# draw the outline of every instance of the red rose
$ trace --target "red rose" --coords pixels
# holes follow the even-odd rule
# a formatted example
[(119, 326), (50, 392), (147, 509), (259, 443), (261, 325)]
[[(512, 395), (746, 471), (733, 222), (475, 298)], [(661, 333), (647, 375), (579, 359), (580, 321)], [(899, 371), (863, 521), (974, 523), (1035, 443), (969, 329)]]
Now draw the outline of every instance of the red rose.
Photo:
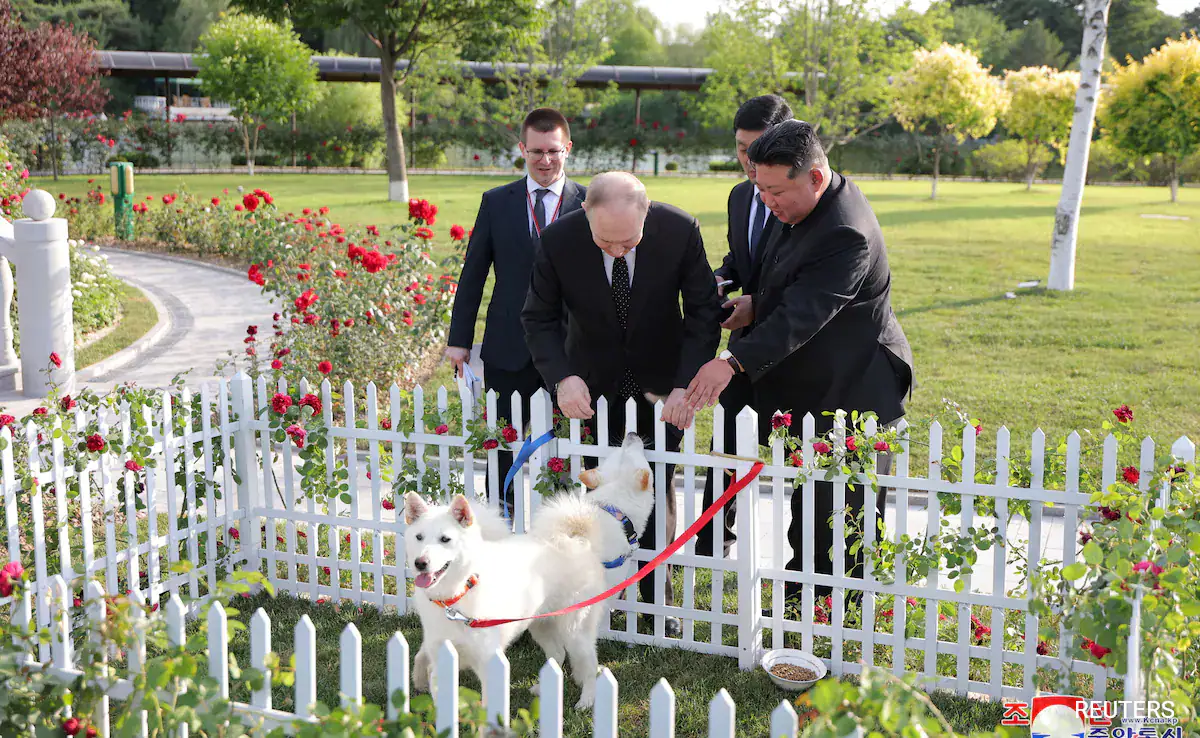
[(240, 540), (240, 531), (237, 527), (231, 526), (228, 530), (229, 535), (235, 540)]
[(434, 238), (434, 232), (430, 228), (422, 226), (417, 228), (414, 232), (414, 236), (421, 239), (429, 240)]
[(57, 368), (61, 368), (62, 364), (61, 358), (57, 352), (52, 352), (49, 356), (50, 362)]
[(315, 415), (320, 413), (322, 409), (322, 404), (320, 399), (315, 394), (309, 393), (306, 394), (299, 400), (298, 405), (304, 407), (310, 407)]
[(509, 425), (501, 429), (501, 434), (504, 440), (508, 443), (513, 443), (517, 441), (519, 436), (518, 431), (513, 426)]
[(1092, 534), (1086, 531), (1082, 531), (1080, 534), (1080, 544), (1083, 545), (1087, 543), (1093, 539)]
[(89, 452), (101, 452), (105, 449), (106, 445), (105, 439), (98, 434), (91, 434), (86, 440), (86, 446)]
[(395, 505), (393, 501), (389, 499), (384, 499), (382, 502), (382, 507), (386, 510), (395, 510)]
[(385, 255), (376, 250), (366, 252), (362, 259), (362, 264), (365, 270), (369, 273), (376, 273), (383, 270), (389, 263)]
[(304, 312), (308, 310), (312, 305), (319, 301), (319, 297), (314, 290), (308, 289), (294, 300), (294, 305), (297, 311)]
[(142, 471), (144, 467), (136, 462), (135, 460), (131, 459), (125, 462), (125, 469), (132, 472), (138, 472)]
[(318, 213), (321, 215), (325, 215), (329, 212), (329, 208), (325, 206), (323, 206), (318, 209)]
[(76, 717), (72, 717), (65, 720), (62, 724), (62, 729), (65, 735), (69, 736), (73, 736), (77, 734), (81, 726), (79, 721)]
[(276, 352), (276, 356), (281, 358), (291, 353), (290, 348), (284, 348), (280, 349)]
[(318, 369), (322, 374), (327, 375), (331, 373), (333, 368), (330, 361), (323, 361), (318, 364)]
[(499, 442), (494, 439), (486, 439), (481, 446), (485, 450), (490, 450), (495, 449), (499, 446)]
[(461, 226), (456, 224), (451, 226), (450, 231), (450, 237), (454, 240), (462, 240), (466, 235), (466, 230)]
[[(98, 734), (98, 729), (93, 725), (88, 725), (85, 732), (86, 734), (86, 738), (97, 738)], [(151, 611), (154, 611), (158, 609), (158, 603), (155, 603)]]
[(425, 304), (427, 300), (426, 296), (422, 293), (418, 293), (413, 296), (414, 302), (419, 305)]
[(44, 407), (38, 407), (33, 410), (33, 415), (48, 415), (48, 408)]
[(379, 422), (381, 429), (388, 430), (392, 430), (392, 422), (388, 419), (384, 419)]
[(1131, 485), (1136, 485), (1140, 478), (1140, 471), (1135, 467), (1131, 466), (1123, 467), (1122, 474), (1124, 481)]
[(974, 629), (974, 637), (976, 641), (982, 643), (985, 637), (991, 635), (991, 627), (980, 625)]
[(247, 334), (250, 336), (255, 336), (258, 331), (258, 327), (255, 325), (249, 325), (247, 328)]
[(273, 359), (271, 363), (271, 369), (278, 371), (282, 369), (283, 365), (282, 361), (278, 359)]
[(21, 579), (24, 573), (23, 567), (17, 562), (8, 562), (0, 571), (0, 597), (7, 597), (11, 595), (15, 586)]
[(344, 327), (348, 328), (352, 328), (355, 323), (355, 318), (347, 318), (343, 323)]
[(798, 468), (803, 466), (803, 461), (802, 454), (798, 451), (792, 453), (789, 458), (789, 463), (793, 466)]
[(552, 457), (547, 464), (547, 468), (552, 472), (559, 473), (565, 471), (565, 460), (559, 457)]
[(1111, 653), (1111, 649), (1101, 646), (1097, 643), (1089, 641), (1088, 649), (1093, 657), (1097, 659), (1103, 659), (1107, 654)]
[(888, 443), (884, 441), (878, 441), (874, 444), (874, 448), (876, 451), (885, 452), (889, 451), (890, 447)]
[(1049, 655), (1050, 649), (1049, 644), (1045, 641), (1039, 641), (1036, 648), (1037, 655)]
[(856, 451), (858, 447), (857, 446), (857, 440), (855, 436), (851, 436), (846, 439), (846, 446), (847, 450), (852, 451)]
[(979, 424), (974, 426), (976, 434), (976, 436), (978, 436), (982, 434), (982, 424)]
[(434, 430), (435, 434), (442, 435), (447, 434), (449, 430), (448, 426), (445, 424), (439, 424)]
[(792, 415), (789, 413), (784, 413), (776, 412), (772, 418), (772, 427), (775, 429), (790, 427), (792, 420)]
[(1102, 506), (1097, 510), (1106, 521), (1113, 521), (1117, 520), (1121, 517), (1121, 513), (1117, 510), (1106, 506)]
[(258, 207), (260, 203), (259, 197), (251, 193), (247, 193), (243, 198), (242, 203), (246, 211), (254, 212)]
[(631, 138), (629, 141), (629, 145), (632, 147), (636, 147), (638, 144), (638, 140), (635, 138)]
[(0, 414), (0, 428), (5, 427), (15, 422), (16, 420), (14, 416), (6, 414)]
[(68, 395), (64, 395), (60, 401), (60, 409), (65, 412), (74, 409), (78, 403)]
[(475, 161), (479, 161), (480, 159), (480, 155), (478, 154), (474, 154), (473, 158)]
[(1120, 423), (1127, 423), (1133, 420), (1133, 411), (1128, 405), (1124, 404), (1113, 410), (1113, 414)]
[(305, 441), (307, 436), (306, 430), (298, 425), (295, 424), (288, 426), (285, 432), (293, 441), (298, 448), (304, 448)]
[(288, 395), (284, 393), (276, 393), (271, 400), (271, 407), (274, 412), (281, 415), (285, 414), (292, 404), (292, 398)]
[(1134, 565), (1133, 569), (1135, 572), (1150, 571), (1152, 574), (1157, 575), (1162, 573), (1163, 569), (1162, 567), (1148, 560), (1144, 560)]
[(818, 441), (813, 444), (813, 448), (816, 453), (821, 454), (827, 454), (831, 452), (831, 448), (829, 444), (821, 441)]
[(211, 198), (211, 200), (212, 206), (219, 206), (220, 204), (220, 198), (216, 197)]

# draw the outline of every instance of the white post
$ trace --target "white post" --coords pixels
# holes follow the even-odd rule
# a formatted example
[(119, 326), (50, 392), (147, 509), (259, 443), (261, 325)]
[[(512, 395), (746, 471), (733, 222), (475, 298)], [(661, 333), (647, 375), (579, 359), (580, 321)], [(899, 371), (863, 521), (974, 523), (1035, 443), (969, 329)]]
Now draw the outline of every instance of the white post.
[[(530, 399), (530, 417), (531, 439), (535, 440), (553, 429), (553, 404), (549, 394), (543, 389), (539, 389)], [(554, 439), (533, 453), (528, 463), (530, 490), (539, 482), (550, 459), (558, 455), (558, 440)], [(529, 503), (525, 508), (526, 521), (522, 521), (522, 528), (513, 527), (515, 531), (523, 532), (533, 512), (543, 501), (531, 493), (529, 499)], [(514, 493), (519, 493), (521, 489), (516, 489), (514, 481)]]
[(260, 550), (261, 524), (259, 519), (252, 516), (253, 511), (261, 505), (258, 492), (259, 467), (257, 454), (258, 450), (253, 427), (254, 415), (253, 388), (249, 377), (240, 372), (232, 378), (232, 404), (237, 416), (238, 427), (234, 434), (235, 457), (234, 464), (237, 477), (237, 504), (242, 516), (238, 523), (240, 549), (246, 561), (246, 569), (256, 572), (261, 571)]
[[(14, 282), (11, 265), (5, 255), (0, 255), (0, 391), (15, 391), (17, 386), (17, 375), (19, 368), (19, 360), (15, 352), (13, 328), (10, 319), (10, 311), (14, 288)], [(3, 223), (7, 228), (11, 235), (11, 224)], [(10, 246), (7, 242), (3, 246)]]
[[(757, 550), (758, 534), (758, 499), (759, 479), (754, 479), (737, 494), (737, 540), (739, 669), (752, 670), (762, 649), (761, 608), (761, 580)], [(737, 456), (754, 459), (759, 458), (758, 437), (758, 413), (747, 405), (738, 415), (736, 421), (736, 440)], [(735, 470), (738, 479), (751, 472), (750, 462), (740, 462)], [(725, 514), (722, 510), (718, 515), (718, 521)]]
[(1145, 686), (1142, 680), (1140, 648), (1141, 634), (1141, 609), (1143, 593), (1140, 584), (1136, 590), (1130, 624), (1127, 653), (1127, 671), (1124, 682), (1124, 694), (1123, 699), (1129, 701), (1141, 700), (1146, 697), (1143, 693)]
[(1105, 56), (1108, 16), (1111, 0), (1085, 0), (1083, 12), (1084, 24), (1082, 50), (1080, 59), (1081, 77), (1075, 100), (1074, 115), (1069, 141), (1060, 200), (1057, 208), (1052, 240), (1052, 248), (1048, 287), (1054, 290), (1072, 290), (1074, 285), (1078, 224), (1086, 176), (1089, 153), (1101, 83), (1101, 69)]
[[(20, 276), (18, 306), (21, 329), (21, 369), (23, 393), (26, 397), (42, 398), (48, 394), (51, 383), (58, 384), (64, 392), (74, 392), (74, 336), (67, 220), (53, 217), (55, 206), (54, 197), (42, 190), (32, 190), (23, 198), (23, 207), (27, 217), (13, 223), (13, 242), (10, 251)], [(52, 352), (61, 358), (61, 366), (46, 374)]]

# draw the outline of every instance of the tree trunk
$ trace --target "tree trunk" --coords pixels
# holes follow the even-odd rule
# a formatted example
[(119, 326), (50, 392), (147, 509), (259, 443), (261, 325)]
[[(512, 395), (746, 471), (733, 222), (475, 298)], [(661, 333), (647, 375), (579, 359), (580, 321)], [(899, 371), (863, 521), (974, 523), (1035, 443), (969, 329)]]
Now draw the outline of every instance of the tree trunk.
[(58, 154), (59, 150), (55, 122), (55, 117), (52, 112), (49, 116), (50, 138), (50, 150), (52, 173), (54, 182), (58, 180), (58, 164), (59, 158)]
[(381, 65), (380, 86), (381, 102), (386, 140), (386, 150), (388, 181), (388, 200), (402, 202), (409, 200), (406, 163), (402, 136), (398, 123), (396, 112), (396, 97), (395, 60), (390, 43), (385, 40), (381, 49)]
[(254, 173), (253, 168), (253, 156), (250, 144), (249, 129), (246, 123), (242, 122), (242, 128), (243, 142), (248, 176), (253, 176)]
[(936, 200), (940, 165), (940, 142), (933, 150), (934, 156), (934, 160), (932, 186), (931, 200)]
[(1174, 204), (1178, 202), (1179, 177), (1178, 170), (1178, 159), (1172, 156), (1171, 163), (1171, 178), (1170, 182), (1171, 202)]
[(1078, 226), (1090, 147), (1101, 80), (1101, 68), (1105, 55), (1108, 15), (1112, 0), (1085, 0), (1083, 12), (1084, 25), (1082, 49), (1080, 58), (1081, 80), (1075, 99), (1075, 111), (1070, 135), (1062, 188), (1054, 225), (1048, 288), (1056, 290), (1073, 290)]
[(1026, 179), (1027, 191), (1031, 191), (1034, 181), (1037, 167), (1034, 153), (1030, 153), (1027, 163), (1026, 174)]

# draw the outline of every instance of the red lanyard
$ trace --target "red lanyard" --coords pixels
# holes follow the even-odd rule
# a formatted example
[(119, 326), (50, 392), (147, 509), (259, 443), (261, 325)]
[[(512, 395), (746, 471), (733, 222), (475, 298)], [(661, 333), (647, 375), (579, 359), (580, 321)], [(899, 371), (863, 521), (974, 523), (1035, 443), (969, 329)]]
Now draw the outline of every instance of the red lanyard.
[[(534, 204), (529, 190), (527, 188), (527, 202), (529, 206), (531, 219), (533, 223), (538, 238), (540, 238), (541, 228), (538, 224), (534, 212)], [(559, 195), (555, 210), (548, 223), (553, 223), (557, 218), (562, 204), (563, 196)]]

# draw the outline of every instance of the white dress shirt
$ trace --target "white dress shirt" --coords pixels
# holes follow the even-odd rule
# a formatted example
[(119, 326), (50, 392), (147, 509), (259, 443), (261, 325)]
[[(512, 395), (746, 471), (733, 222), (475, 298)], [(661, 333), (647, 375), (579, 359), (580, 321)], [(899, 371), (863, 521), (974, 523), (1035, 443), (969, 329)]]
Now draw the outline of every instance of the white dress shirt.
[[(558, 206), (563, 190), (566, 178), (564, 173), (557, 180), (547, 187), (548, 191), (543, 200), (543, 205), (545, 209), (546, 227), (556, 219)], [(529, 229), (531, 233), (536, 233), (533, 215), (533, 210), (537, 202), (537, 190), (543, 187), (531, 177), (527, 175), (527, 196), (526, 209)]]
[[(636, 247), (631, 250), (623, 257), (627, 263), (631, 288), (634, 276), (634, 269), (636, 257)], [(615, 258), (604, 252), (603, 257), (606, 274), (606, 279), (610, 286), (612, 285), (612, 277)]]

